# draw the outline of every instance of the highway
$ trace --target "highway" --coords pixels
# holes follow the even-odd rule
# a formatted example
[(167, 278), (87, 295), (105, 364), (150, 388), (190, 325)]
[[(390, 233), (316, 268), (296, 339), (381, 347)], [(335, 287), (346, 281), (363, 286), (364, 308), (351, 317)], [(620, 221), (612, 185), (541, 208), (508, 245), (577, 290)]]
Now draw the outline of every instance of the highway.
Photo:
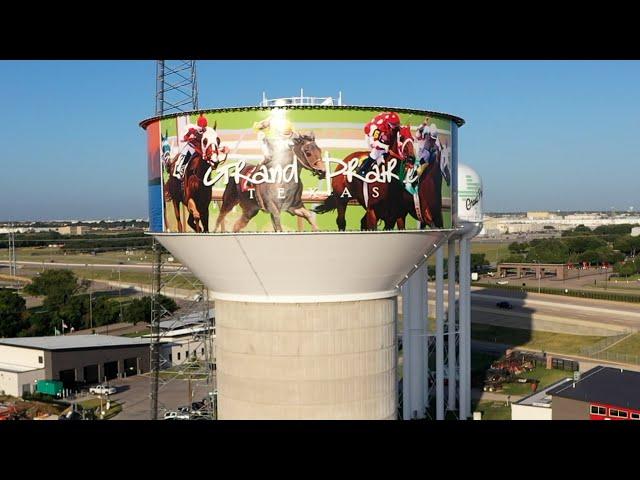
[[(82, 263), (52, 262), (17, 261), (16, 264), (20, 266), (42, 268), (44, 267), (49, 268), (82, 268), (89, 267), (97, 269), (110, 269), (133, 270), (151, 271), (154, 265), (150, 263)], [(167, 265), (166, 262), (163, 266), (163, 271), (177, 271), (181, 269), (182, 265)], [(8, 260), (0, 260), (0, 265), (8, 266)]]
[[(579, 334), (596, 335), (614, 335), (629, 329), (640, 329), (640, 304), (568, 297), (479, 287), (472, 287), (472, 321), (478, 323)], [(78, 268), (113, 269), (140, 271), (151, 271), (152, 263), (121, 264), (117, 263), (80, 263), (62, 262), (48, 263), (29, 261), (18, 261), (19, 265), (29, 268)], [(513, 309), (509, 310), (500, 309), (495, 306), (498, 301), (507, 301), (513, 305)], [(430, 306), (434, 307), (435, 293), (434, 282), (430, 282), (429, 287)], [(179, 264), (169, 265), (165, 264), (162, 269), (167, 272), (175, 272), (182, 268)], [(177, 298), (187, 298), (187, 292), (175, 292), (173, 296)], [(8, 261), (0, 261), (0, 265), (7, 265)], [(447, 292), (445, 282), (445, 300)]]
[[(566, 333), (596, 335), (613, 335), (629, 330), (640, 329), (640, 305), (631, 303), (606, 301), (523, 292), (518, 292), (480, 287), (472, 287), (472, 322), (503, 326), (509, 326)], [(429, 291), (430, 307), (435, 305), (435, 290), (431, 281)], [(495, 304), (501, 301), (507, 301), (514, 307), (510, 310), (500, 309)], [(445, 300), (448, 293), (445, 288)]]

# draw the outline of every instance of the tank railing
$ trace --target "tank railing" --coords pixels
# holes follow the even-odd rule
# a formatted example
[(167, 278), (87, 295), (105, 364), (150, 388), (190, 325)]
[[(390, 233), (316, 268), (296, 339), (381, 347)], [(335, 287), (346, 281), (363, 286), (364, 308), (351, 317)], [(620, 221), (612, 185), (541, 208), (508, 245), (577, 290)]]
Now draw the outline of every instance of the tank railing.
[(265, 99), (260, 102), (260, 106), (265, 107), (279, 106), (296, 105), (321, 105), (332, 106), (339, 105), (338, 100), (331, 97), (302, 97), (298, 96), (296, 97), (289, 97), (273, 99)]

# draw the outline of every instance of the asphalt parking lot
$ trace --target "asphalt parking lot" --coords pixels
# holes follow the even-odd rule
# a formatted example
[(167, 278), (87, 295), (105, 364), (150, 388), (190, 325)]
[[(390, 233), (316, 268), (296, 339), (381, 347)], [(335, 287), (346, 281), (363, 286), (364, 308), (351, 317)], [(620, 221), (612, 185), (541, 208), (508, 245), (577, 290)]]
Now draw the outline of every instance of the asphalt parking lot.
[[(110, 396), (110, 399), (117, 401), (122, 405), (122, 412), (115, 416), (113, 420), (147, 420), (151, 419), (150, 410), (150, 375), (139, 375), (110, 382), (110, 384), (118, 389), (117, 393)], [(158, 417), (162, 418), (166, 411), (175, 410), (178, 406), (189, 405), (189, 381), (174, 378), (169, 380), (161, 379), (159, 390), (159, 410)], [(191, 380), (191, 388), (194, 402), (201, 401), (215, 387)]]

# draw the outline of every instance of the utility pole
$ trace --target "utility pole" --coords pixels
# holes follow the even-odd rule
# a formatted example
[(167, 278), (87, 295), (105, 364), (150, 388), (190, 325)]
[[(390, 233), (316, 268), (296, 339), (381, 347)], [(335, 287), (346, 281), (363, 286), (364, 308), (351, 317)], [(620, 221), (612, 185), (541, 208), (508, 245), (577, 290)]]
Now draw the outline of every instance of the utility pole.
[(91, 286), (89, 286), (89, 294), (90, 300), (89, 304), (90, 316), (90, 329), (93, 329), (92, 316), (92, 295)]

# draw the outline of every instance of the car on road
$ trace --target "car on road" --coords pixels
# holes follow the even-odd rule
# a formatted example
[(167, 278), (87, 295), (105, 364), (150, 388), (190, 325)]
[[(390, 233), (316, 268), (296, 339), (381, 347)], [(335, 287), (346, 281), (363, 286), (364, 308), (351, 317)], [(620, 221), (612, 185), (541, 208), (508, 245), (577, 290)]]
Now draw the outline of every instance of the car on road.
[(191, 418), (190, 417), (189, 413), (182, 412), (176, 411), (169, 411), (164, 414), (163, 420), (188, 420)]
[(91, 394), (100, 395), (107, 395), (114, 394), (118, 391), (115, 387), (111, 387), (107, 385), (98, 385), (94, 387), (92, 387), (88, 390)]
[(505, 309), (511, 309), (513, 308), (512, 304), (506, 301), (499, 301), (501, 302), (497, 302), (496, 305), (498, 308)]

